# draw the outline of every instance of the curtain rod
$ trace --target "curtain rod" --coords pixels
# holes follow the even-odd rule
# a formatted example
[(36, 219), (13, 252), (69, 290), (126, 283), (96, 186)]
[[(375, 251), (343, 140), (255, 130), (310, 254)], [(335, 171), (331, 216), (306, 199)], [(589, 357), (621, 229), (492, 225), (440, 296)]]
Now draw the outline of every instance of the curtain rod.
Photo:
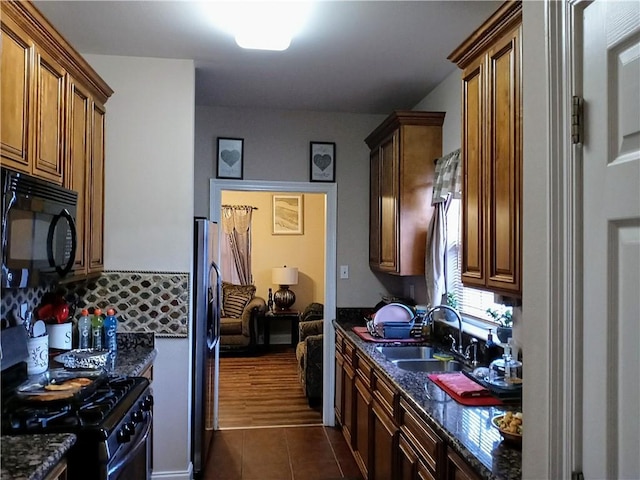
[(258, 210), (258, 207), (255, 207), (247, 205), (221, 205), (222, 208), (226, 208), (241, 209), (249, 208), (253, 210)]

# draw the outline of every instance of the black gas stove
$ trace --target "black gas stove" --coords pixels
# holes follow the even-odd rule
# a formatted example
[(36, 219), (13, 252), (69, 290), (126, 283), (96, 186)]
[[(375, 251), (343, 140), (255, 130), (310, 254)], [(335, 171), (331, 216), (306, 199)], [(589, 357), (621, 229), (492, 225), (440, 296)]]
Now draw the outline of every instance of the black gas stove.
[(150, 472), (152, 411), (153, 399), (148, 379), (141, 377), (112, 377), (104, 376), (87, 397), (47, 402), (26, 400), (20, 396), (3, 390), (2, 417), (2, 435), (23, 435), (43, 433), (75, 433), (78, 438), (68, 455), (68, 480), (79, 479), (112, 480), (133, 478), (148, 479)]

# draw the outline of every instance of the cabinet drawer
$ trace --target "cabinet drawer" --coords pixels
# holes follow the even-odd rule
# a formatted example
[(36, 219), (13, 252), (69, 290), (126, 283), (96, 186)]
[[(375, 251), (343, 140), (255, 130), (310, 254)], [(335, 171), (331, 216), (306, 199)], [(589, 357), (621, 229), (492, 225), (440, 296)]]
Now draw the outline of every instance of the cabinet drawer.
[(344, 336), (340, 333), (336, 332), (335, 343), (335, 347), (336, 353), (342, 354), (344, 350), (344, 344), (343, 346), (344, 340)]
[(411, 442), (425, 463), (435, 472), (437, 466), (441, 461), (444, 446), (443, 442), (438, 436), (417, 414), (402, 397), (400, 400), (400, 420), (401, 430)]
[(372, 375), (373, 371), (371, 363), (365, 358), (361, 354), (357, 353), (357, 374), (362, 380), (368, 388), (371, 388), (372, 379)]
[(354, 359), (355, 349), (354, 344), (350, 343), (345, 337), (343, 345), (343, 350), (344, 360), (346, 364), (352, 365), (354, 364), (353, 359)]
[(386, 411), (389, 416), (393, 419), (395, 419), (395, 415), (397, 411), (397, 403), (399, 396), (397, 391), (376, 371), (374, 371), (374, 387), (373, 391), (376, 399), (379, 403)]

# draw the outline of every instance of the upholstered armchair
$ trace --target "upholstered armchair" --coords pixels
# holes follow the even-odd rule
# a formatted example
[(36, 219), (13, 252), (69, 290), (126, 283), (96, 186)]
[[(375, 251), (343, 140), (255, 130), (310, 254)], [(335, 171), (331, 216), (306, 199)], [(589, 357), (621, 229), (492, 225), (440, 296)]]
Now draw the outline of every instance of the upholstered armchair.
[(323, 305), (318, 303), (312, 303), (304, 309), (299, 325), (299, 342), (296, 348), (296, 355), (298, 363), (298, 373), (301, 384), (310, 404), (316, 404), (322, 399), (323, 386)]
[(249, 351), (255, 348), (257, 336), (257, 317), (264, 314), (266, 310), (266, 304), (263, 298), (255, 296), (255, 285), (238, 285), (222, 282), (222, 298), (220, 344), (221, 351), (233, 351), (244, 350)]

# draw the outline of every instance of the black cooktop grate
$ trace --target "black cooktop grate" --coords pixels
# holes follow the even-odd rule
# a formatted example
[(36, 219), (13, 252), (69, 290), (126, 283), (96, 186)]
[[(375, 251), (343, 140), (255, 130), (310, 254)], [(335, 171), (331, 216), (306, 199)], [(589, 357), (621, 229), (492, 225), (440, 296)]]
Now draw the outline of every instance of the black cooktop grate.
[(101, 385), (90, 395), (80, 402), (70, 401), (40, 402), (26, 401), (16, 396), (10, 398), (3, 402), (2, 411), (2, 432), (6, 434), (76, 432), (98, 430), (104, 430), (107, 436), (120, 419), (124, 412), (128, 411), (150, 382), (146, 378), (138, 377), (111, 378)]

